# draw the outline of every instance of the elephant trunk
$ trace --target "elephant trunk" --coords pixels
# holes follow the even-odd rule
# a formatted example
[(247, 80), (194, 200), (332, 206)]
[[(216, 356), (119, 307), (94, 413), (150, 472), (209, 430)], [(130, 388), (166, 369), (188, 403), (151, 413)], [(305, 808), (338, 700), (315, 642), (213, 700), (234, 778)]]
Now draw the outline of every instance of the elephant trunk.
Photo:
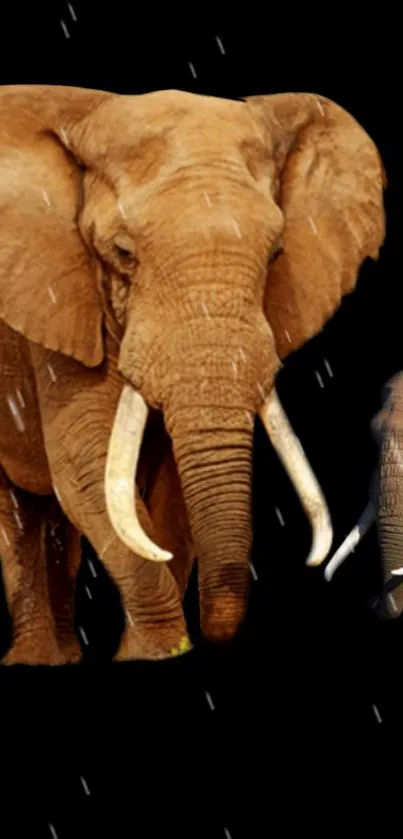
[(378, 508), (377, 524), (384, 579), (384, 591), (383, 604), (385, 612), (391, 617), (396, 617), (403, 612), (403, 580), (401, 574), (396, 574), (399, 569), (403, 569), (403, 433), (395, 430), (384, 434), (381, 446), (381, 450), (377, 504)]
[(232, 638), (242, 622), (247, 607), (249, 574), (248, 564), (252, 542), (251, 503), (253, 424), (242, 412), (230, 408), (218, 410), (203, 411), (203, 427), (198, 427), (197, 419), (189, 423), (189, 414), (175, 415), (175, 421), (170, 431), (198, 560), (201, 621), (201, 628), (206, 638), (220, 642)]

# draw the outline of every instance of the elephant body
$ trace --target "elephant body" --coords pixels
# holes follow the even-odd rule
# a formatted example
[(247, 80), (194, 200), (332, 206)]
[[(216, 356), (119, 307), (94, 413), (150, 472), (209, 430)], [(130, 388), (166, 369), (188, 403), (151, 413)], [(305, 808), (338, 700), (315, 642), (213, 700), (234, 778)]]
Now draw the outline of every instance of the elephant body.
[[(376, 146), (355, 120), (334, 102), (309, 94), (283, 94), (234, 102), (169, 90), (132, 97), (82, 89), (31, 85), (0, 88), (0, 423), (0, 550), (5, 588), (15, 633), (6, 662), (54, 663), (78, 657), (71, 623), (71, 602), (80, 551), (80, 533), (86, 536), (120, 590), (127, 619), (117, 658), (162, 658), (191, 648), (181, 604), (193, 561), (198, 560), (202, 633), (209, 639), (222, 642), (234, 636), (246, 612), (251, 541), (251, 490), (254, 417), (259, 414), (311, 521), (314, 537), (309, 564), (323, 562), (331, 543), (331, 524), (324, 498), (275, 394), (275, 378), (284, 358), (316, 334), (354, 287), (365, 257), (376, 258), (384, 237), (383, 168)], [(52, 515), (62, 535), (63, 560), (54, 568), (47, 523)], [(51, 587), (57, 590), (57, 610), (52, 609)]]
[(379, 461), (372, 477), (369, 495), (370, 499), (356, 526), (350, 532), (325, 569), (325, 575), (329, 582), (335, 571), (364, 536), (372, 524), (376, 522), (383, 574), (383, 589), (376, 610), (382, 618), (392, 618), (400, 616), (403, 610), (403, 408), (403, 372), (398, 372), (382, 387), (381, 408), (371, 422), (372, 435), (379, 448)]

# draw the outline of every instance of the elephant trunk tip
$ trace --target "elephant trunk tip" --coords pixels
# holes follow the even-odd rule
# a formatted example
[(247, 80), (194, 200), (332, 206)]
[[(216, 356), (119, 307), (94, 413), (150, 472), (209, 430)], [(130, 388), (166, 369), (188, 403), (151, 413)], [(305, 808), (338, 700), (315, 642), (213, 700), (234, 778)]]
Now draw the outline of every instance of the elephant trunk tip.
[(203, 634), (206, 639), (215, 643), (223, 643), (231, 641), (237, 633), (244, 619), (246, 610), (246, 603), (244, 598), (231, 591), (224, 590), (217, 594), (209, 604), (202, 604), (201, 626)]

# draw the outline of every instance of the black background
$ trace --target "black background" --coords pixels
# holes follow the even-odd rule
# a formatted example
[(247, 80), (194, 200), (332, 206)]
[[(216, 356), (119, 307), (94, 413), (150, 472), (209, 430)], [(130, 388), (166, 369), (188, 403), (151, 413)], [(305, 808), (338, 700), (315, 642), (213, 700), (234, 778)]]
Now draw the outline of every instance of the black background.
[[(232, 839), (333, 831), (392, 830), (398, 816), (401, 757), (403, 631), (401, 620), (382, 622), (371, 613), (367, 602), (380, 593), (381, 576), (375, 528), (327, 585), (322, 569), (305, 569), (311, 534), (296, 497), (261, 428), (257, 426), (254, 470), (255, 572), (247, 621), (235, 643), (215, 649), (200, 639), (197, 622), (197, 582), (193, 578), (185, 605), (197, 650), (181, 659), (161, 663), (103, 664), (98, 660), (119, 623), (117, 599), (97, 564), (96, 580), (84, 561), (77, 600), (77, 621), (85, 627), (90, 649), (84, 665), (53, 671), (43, 668), (0, 668), (1, 837), (131, 837), (178, 836)], [(14, 5), (1, 13), (0, 82), (65, 84), (135, 93), (168, 87), (225, 97), (284, 91), (313, 91), (337, 100), (361, 122), (380, 148), (389, 180), (387, 196), (388, 234), (379, 262), (364, 265), (356, 290), (318, 337), (287, 361), (278, 379), (279, 394), (326, 495), (333, 520), (336, 548), (356, 521), (367, 501), (369, 480), (377, 458), (368, 423), (380, 406), (380, 386), (403, 365), (399, 312), (401, 273), (399, 232), (401, 175), (398, 153), (399, 99), (397, 73), (400, 60), (396, 20), (358, 19), (353, 31), (349, 14), (327, 8), (326, 14), (234, 7), (224, 17), (191, 3), (182, 13), (169, 7), (142, 9), (129, 2), (96, 3), (73, 0), (74, 20), (66, 2), (36, 3)], [(87, 582), (94, 595), (90, 604), (82, 592)], [(7, 637), (7, 619), (3, 606), (1, 629)], [(280, 509), (285, 525), (280, 524), (275, 508)]]

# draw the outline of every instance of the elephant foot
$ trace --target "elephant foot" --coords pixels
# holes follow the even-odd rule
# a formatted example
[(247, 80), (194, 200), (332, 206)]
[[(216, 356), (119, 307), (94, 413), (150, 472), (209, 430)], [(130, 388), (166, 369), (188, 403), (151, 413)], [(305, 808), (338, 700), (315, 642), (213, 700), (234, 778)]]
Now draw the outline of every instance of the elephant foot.
[(30, 666), (47, 665), (55, 666), (74, 662), (79, 660), (80, 656), (80, 652), (73, 648), (62, 650), (53, 638), (38, 633), (28, 637), (24, 636), (15, 639), (10, 649), (1, 660), (1, 664), (6, 665), (12, 665), (21, 664)]
[(133, 627), (127, 627), (122, 636), (120, 645), (118, 650), (114, 657), (114, 661), (147, 660), (157, 660), (168, 659), (186, 653), (194, 647), (185, 631), (180, 636), (176, 635), (170, 639), (164, 638), (161, 640), (156, 633), (150, 636), (150, 632), (144, 634)]
[(81, 648), (79, 642), (74, 633), (73, 634), (65, 636), (58, 638), (58, 644), (61, 654), (64, 656), (66, 663), (76, 663), (81, 660), (82, 656)]

